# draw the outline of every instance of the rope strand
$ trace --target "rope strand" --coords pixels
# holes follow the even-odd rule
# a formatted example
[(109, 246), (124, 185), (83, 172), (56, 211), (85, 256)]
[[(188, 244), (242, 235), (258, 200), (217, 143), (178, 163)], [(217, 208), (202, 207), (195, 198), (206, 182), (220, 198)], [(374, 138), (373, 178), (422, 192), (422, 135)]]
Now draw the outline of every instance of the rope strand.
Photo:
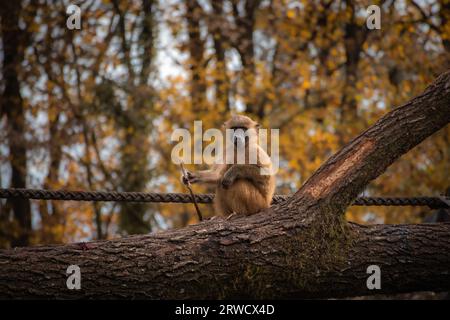
[[(148, 202), (171, 203), (192, 203), (193, 201), (190, 194), (180, 193), (163, 193), (141, 192), (125, 192), (103, 191), (80, 191), (58, 190), (30, 189), (12, 188), (0, 188), (0, 198), (18, 198), (40, 200), (90, 201), (104, 201), (127, 202)], [(359, 197), (351, 204), (354, 206), (427, 206), (434, 209), (441, 208), (450, 208), (450, 197)], [(215, 194), (194, 194), (197, 203), (212, 203)], [(285, 201), (290, 195), (275, 195), (273, 199), (274, 204)]]

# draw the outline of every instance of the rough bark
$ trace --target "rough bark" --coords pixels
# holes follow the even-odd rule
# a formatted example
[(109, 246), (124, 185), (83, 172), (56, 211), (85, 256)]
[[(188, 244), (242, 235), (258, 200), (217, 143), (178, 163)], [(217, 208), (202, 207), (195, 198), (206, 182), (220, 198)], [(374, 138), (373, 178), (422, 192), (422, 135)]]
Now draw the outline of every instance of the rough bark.
[[(208, 222), (155, 236), (135, 236), (116, 241), (88, 243), (86, 247), (76, 244), (64, 246), (25, 248), (10, 252), (0, 252), (0, 298), (172, 298), (177, 299), (202, 298), (321, 298), (428, 290), (448, 290), (450, 283), (449, 265), (450, 225), (444, 224), (372, 226), (366, 227), (351, 225), (351, 231), (355, 234), (352, 245), (343, 245), (335, 251), (341, 258), (331, 261), (308, 237), (308, 232), (302, 233), (295, 225), (295, 218), (278, 221), (276, 227), (266, 219), (254, 217), (233, 222)], [(382, 291), (371, 291), (366, 288), (367, 266), (377, 264), (382, 270)], [(66, 268), (73, 263), (81, 267), (81, 290), (67, 290), (66, 285)]]
[[(392, 162), (450, 121), (450, 71), (439, 77), (423, 94), (389, 113), (332, 157), (288, 200), (265, 211), (249, 217), (240, 217), (230, 221), (218, 219), (183, 228), (145, 236), (136, 236), (120, 239), (62, 246), (39, 247), (0, 251), (0, 298), (210, 298), (322, 298), (352, 296), (379, 293), (392, 293), (422, 290), (450, 290), (450, 224), (360, 226), (344, 221), (344, 211), (364, 186), (384, 171)], [(73, 264), (80, 265), (82, 275), (81, 290), (68, 290), (65, 284), (67, 267)], [(367, 267), (374, 264), (381, 268), (381, 290), (371, 291), (366, 288)]]

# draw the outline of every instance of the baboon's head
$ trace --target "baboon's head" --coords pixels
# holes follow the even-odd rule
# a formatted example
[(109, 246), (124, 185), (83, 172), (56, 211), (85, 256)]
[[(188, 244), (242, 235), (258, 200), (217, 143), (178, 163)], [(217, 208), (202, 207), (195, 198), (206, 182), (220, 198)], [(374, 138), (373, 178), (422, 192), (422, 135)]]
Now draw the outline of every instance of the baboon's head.
[(230, 120), (226, 121), (224, 124), (224, 128), (227, 129), (232, 130), (232, 134), (231, 138), (235, 146), (242, 144), (248, 144), (249, 142), (253, 143), (257, 143), (259, 124), (248, 117), (243, 115), (233, 115)]

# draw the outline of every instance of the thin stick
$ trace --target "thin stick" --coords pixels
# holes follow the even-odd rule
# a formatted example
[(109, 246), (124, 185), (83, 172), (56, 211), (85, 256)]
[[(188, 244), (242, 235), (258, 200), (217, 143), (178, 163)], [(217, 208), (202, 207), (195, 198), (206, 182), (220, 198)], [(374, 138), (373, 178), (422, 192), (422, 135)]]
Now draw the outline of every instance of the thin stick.
[(180, 165), (183, 177), (185, 177), (186, 179), (184, 180), (188, 182), (185, 184), (188, 189), (193, 202), (199, 219), (199, 221), (201, 221), (203, 220), (202, 215), (199, 208), (193, 192), (191, 186), (191, 185), (187, 177), (187, 172), (184, 167), (183, 162), (180, 162)]

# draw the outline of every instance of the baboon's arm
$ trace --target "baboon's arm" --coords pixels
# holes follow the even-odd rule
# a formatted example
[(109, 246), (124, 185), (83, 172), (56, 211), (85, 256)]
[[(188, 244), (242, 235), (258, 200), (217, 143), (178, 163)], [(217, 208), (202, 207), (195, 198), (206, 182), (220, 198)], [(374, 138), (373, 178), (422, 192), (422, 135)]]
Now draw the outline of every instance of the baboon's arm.
[(221, 177), (221, 167), (219, 166), (214, 166), (212, 169), (193, 172), (187, 172), (187, 176), (185, 179), (183, 176), (183, 182), (198, 183), (210, 184), (214, 184), (218, 183)]
[(262, 167), (260, 165), (252, 164), (239, 164), (232, 166), (226, 171), (222, 180), (222, 186), (226, 188), (230, 186), (237, 179), (246, 179), (250, 181), (255, 184), (259, 184), (263, 182), (270, 177), (267, 175), (262, 175), (261, 172)]

